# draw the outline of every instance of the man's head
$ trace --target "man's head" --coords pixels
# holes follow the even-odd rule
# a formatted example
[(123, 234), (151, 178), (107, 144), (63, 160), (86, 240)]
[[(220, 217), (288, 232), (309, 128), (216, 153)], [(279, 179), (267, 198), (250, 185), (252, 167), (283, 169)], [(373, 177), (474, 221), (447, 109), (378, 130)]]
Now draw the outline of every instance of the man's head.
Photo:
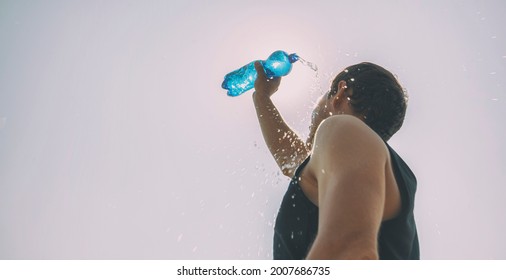
[(407, 96), (396, 78), (387, 70), (375, 64), (367, 62), (359, 63), (348, 67), (336, 76), (331, 85), (329, 92), (319, 100), (313, 114), (312, 133), (317, 127), (326, 117), (337, 114), (350, 114), (359, 117), (385, 141), (389, 140), (391, 136), (399, 130), (403, 122), (407, 105)]

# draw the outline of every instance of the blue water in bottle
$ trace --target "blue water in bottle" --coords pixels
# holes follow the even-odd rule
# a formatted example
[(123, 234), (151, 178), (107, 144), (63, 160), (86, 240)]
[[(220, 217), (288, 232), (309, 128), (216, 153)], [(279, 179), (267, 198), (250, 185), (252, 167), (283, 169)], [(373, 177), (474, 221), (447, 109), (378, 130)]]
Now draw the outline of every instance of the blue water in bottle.
[[(257, 75), (254, 65), (255, 61), (254, 61), (226, 75), (222, 84), (222, 88), (228, 90), (227, 95), (232, 96), (237, 96), (253, 88)], [(290, 55), (283, 51), (278, 50), (270, 55), (266, 61), (260, 60), (262, 64), (267, 77), (271, 78), (274, 77), (280, 77), (289, 74), (292, 68), (292, 64), (300, 59), (296, 53)]]

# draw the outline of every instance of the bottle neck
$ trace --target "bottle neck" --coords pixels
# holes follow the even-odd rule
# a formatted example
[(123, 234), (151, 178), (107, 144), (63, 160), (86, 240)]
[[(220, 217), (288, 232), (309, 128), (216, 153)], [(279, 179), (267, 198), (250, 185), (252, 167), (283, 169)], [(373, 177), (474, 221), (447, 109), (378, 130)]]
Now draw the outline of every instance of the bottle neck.
[(288, 56), (290, 64), (291, 63), (293, 63), (299, 60), (299, 56), (295, 53), (294, 53), (292, 54), (291, 54)]

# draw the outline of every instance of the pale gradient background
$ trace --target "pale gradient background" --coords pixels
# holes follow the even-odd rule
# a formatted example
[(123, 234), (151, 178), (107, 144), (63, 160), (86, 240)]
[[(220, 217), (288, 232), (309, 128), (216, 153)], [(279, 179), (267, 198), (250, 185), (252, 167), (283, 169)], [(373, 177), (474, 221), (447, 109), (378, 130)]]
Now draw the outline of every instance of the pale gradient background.
[(298, 62), (274, 98), (286, 120), (298, 131), (306, 135), (312, 103), (344, 66), (364, 61), (373, 61), (396, 73), (411, 97), (404, 127), (390, 142), (417, 174), (419, 185), (416, 209), (422, 259), (506, 259), (506, 220), (505, 216), (506, 142), (506, 1), (136, 1), (0, 1), (0, 259), (271, 259), (273, 222), (288, 180), (280, 175), (263, 141), (249, 93), (230, 99), (220, 87), (224, 75), (254, 59), (264, 59), (277, 48), (296, 53), (320, 66), (319, 76)]

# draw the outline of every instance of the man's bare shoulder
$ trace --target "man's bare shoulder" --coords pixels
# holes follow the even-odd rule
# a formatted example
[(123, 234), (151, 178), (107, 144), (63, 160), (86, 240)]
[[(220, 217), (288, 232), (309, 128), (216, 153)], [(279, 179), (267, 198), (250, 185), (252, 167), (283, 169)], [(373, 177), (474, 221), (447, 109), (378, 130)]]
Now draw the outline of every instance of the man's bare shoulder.
[(380, 136), (365, 123), (357, 117), (349, 115), (335, 115), (337, 116), (332, 116), (324, 120), (320, 125), (316, 133), (315, 142), (315, 148), (314, 152), (318, 151), (318, 146), (324, 146), (329, 148), (335, 146), (334, 148), (345, 148), (348, 150), (353, 147), (359, 147), (365, 145), (371, 148), (378, 148), (384, 150), (386, 146)]

